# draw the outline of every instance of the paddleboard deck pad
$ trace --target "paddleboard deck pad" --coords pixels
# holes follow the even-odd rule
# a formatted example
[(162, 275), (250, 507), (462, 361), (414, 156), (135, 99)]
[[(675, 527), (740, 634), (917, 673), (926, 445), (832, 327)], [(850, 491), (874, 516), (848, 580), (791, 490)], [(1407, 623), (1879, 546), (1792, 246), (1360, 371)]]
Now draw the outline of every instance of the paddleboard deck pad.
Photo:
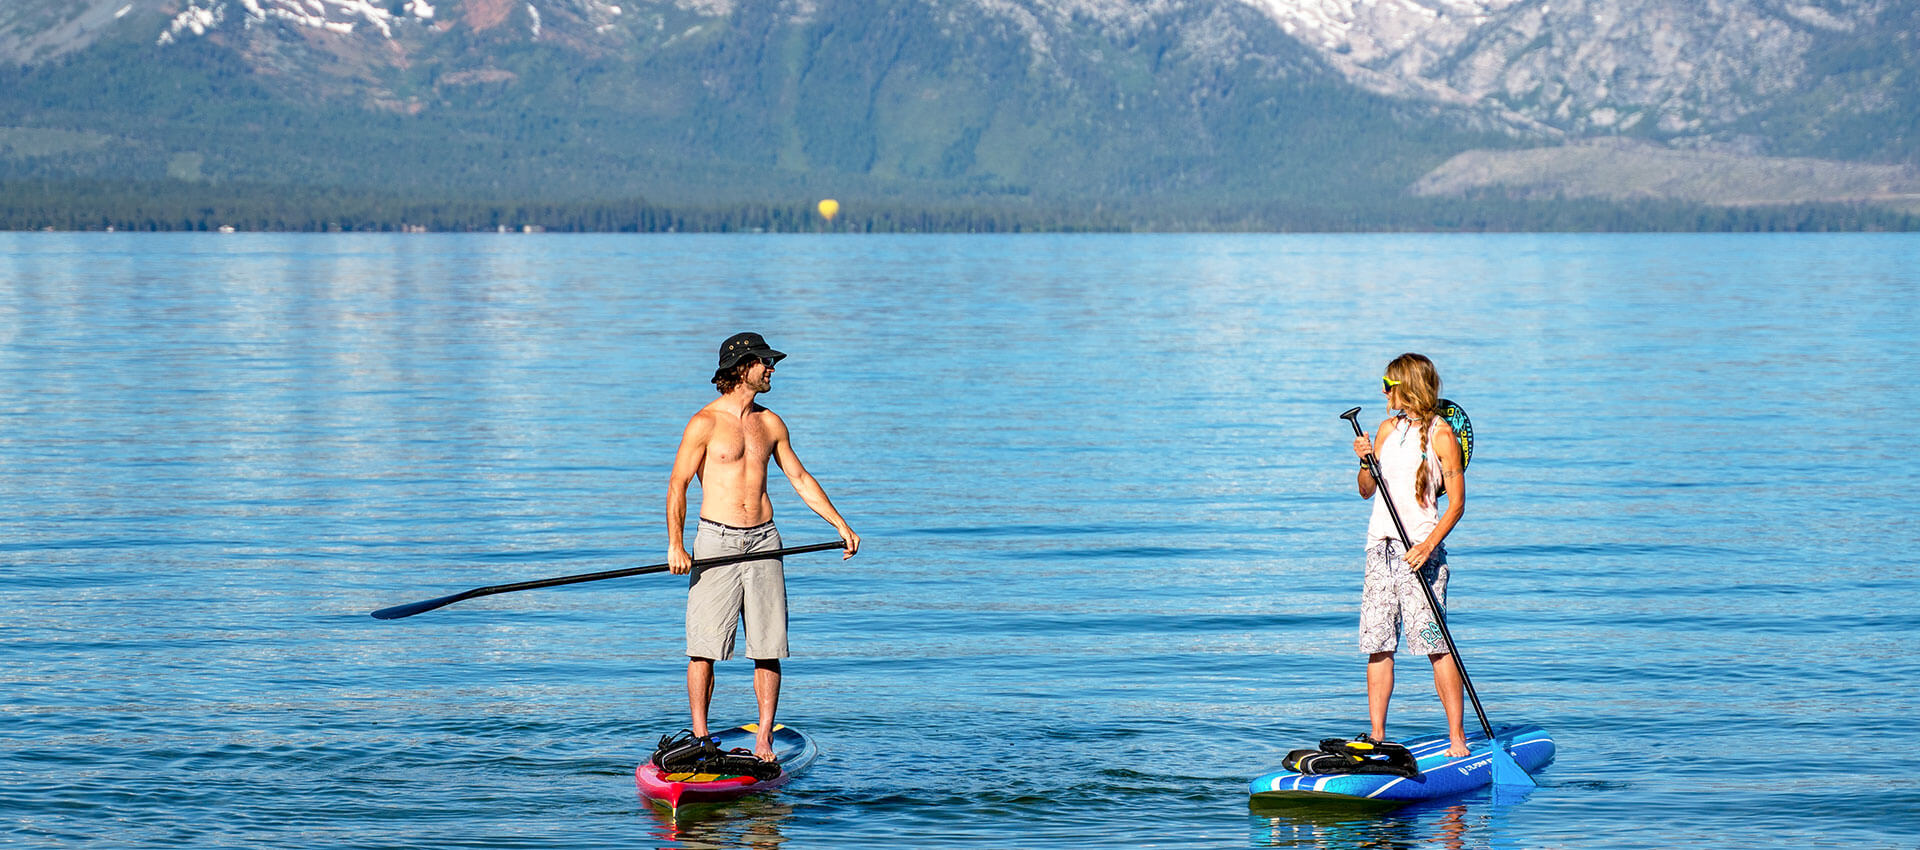
[[(1377, 774), (1305, 774), (1284, 770), (1262, 775), (1250, 782), (1251, 803), (1290, 803), (1316, 801), (1370, 801), (1378, 803), (1404, 804), (1456, 796), (1490, 785), (1494, 769), (1490, 743), (1482, 732), (1474, 731), (1468, 737), (1470, 755), (1453, 759), (1445, 754), (1450, 742), (1444, 733), (1400, 741), (1416, 759), (1421, 774), (1411, 777)], [(1556, 745), (1543, 729), (1532, 724), (1497, 727), (1496, 736), (1520, 767), (1530, 774), (1552, 761)]]
[[(704, 773), (667, 773), (650, 761), (643, 761), (635, 771), (636, 784), (642, 797), (656, 804), (676, 808), (692, 804), (724, 802), (781, 787), (811, 764), (818, 754), (818, 749), (812, 739), (799, 731), (783, 725), (775, 725), (772, 740), (780, 771), (777, 776), (761, 780), (750, 776)], [(759, 724), (748, 724), (718, 732), (715, 736), (720, 749), (752, 748)]]

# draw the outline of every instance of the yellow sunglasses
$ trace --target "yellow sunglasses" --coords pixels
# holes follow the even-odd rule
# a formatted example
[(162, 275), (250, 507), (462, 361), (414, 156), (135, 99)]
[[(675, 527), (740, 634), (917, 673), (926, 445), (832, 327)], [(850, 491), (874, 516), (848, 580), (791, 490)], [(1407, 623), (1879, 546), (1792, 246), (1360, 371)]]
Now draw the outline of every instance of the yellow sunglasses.
[(1390, 392), (1392, 388), (1404, 382), (1383, 376), (1381, 379), (1383, 383), (1383, 392)]

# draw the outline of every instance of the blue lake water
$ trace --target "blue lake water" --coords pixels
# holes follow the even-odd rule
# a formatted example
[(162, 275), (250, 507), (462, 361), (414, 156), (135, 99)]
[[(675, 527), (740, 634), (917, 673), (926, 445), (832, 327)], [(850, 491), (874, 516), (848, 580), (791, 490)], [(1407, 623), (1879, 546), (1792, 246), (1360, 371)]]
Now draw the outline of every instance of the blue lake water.
[[(1920, 495), (1913, 399), (1920, 372), (1920, 239), (1910, 236), (496, 236), (0, 234), (0, 844), (27, 847), (1439, 847), (1914, 846), (1920, 843), (1919, 559), (1912, 545)], [(665, 477), (682, 425), (707, 399), (715, 346), (745, 328), (788, 353), (764, 402), (788, 420), (800, 455), (867, 542), (860, 556), (789, 559), (794, 641), (781, 719), (816, 736), (823, 758), (787, 791), (675, 823), (640, 802), (630, 774), (658, 736), (684, 726), (683, 580), (658, 575), (489, 597), (386, 623), (368, 611), (481, 585), (663, 562)], [(1382, 815), (1250, 811), (1245, 784), (1294, 748), (1365, 730), (1363, 662), (1354, 645), (1366, 504), (1355, 496), (1345, 408), (1378, 422), (1382, 365), (1406, 349), (1430, 354), (1476, 426), (1467, 518), (1451, 538), (1451, 624), (1490, 715), (1552, 731), (1561, 755), (1519, 804), (1474, 797)], [(1404, 662), (1390, 732), (1407, 737), (1442, 727), (1425, 663)], [(773, 500), (789, 546), (834, 537), (778, 479)], [(716, 720), (751, 719), (747, 665), (720, 666)]]

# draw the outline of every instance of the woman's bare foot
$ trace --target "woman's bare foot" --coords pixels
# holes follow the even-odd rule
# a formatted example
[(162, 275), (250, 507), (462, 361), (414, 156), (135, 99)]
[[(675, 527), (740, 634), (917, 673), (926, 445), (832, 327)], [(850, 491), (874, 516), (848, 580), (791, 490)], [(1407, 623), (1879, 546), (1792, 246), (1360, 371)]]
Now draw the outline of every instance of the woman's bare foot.
[(1464, 757), (1470, 754), (1469, 746), (1463, 741), (1455, 739), (1445, 754), (1451, 758), (1455, 758)]

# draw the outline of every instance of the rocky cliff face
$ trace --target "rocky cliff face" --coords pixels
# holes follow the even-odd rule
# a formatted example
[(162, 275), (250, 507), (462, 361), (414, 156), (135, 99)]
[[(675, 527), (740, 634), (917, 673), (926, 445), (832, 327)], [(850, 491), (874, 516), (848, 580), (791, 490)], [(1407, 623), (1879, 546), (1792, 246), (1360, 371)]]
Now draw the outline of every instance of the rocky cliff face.
[(1829, 0), (1823, 3), (1764, 0), (1247, 0), (1268, 12), (1357, 83), (1380, 91), (1492, 108), (1571, 136), (1636, 130), (1672, 136), (1698, 135), (1729, 126), (1805, 83), (1806, 55), (1824, 35), (1841, 38), (1873, 26), (1889, 3), (1872, 0)]

